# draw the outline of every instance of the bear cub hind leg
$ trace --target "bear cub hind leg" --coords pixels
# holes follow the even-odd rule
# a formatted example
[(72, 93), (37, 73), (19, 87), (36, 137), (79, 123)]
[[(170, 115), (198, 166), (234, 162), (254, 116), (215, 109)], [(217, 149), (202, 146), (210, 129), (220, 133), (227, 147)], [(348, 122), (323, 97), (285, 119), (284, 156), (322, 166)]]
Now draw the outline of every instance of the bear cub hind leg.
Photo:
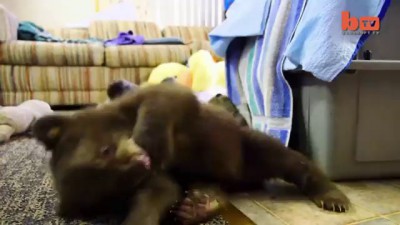
[(293, 183), (299, 187), (317, 206), (326, 210), (338, 212), (345, 212), (349, 210), (350, 202), (346, 195), (336, 187), (336, 185), (332, 182), (329, 179), (314, 163), (298, 152), (287, 149), (286, 152), (287, 157), (282, 164), (282, 171), (284, 171), (283, 178), (287, 181)]
[(310, 160), (306, 158), (303, 154), (285, 147), (281, 142), (260, 132), (252, 130), (243, 130), (244, 136), (244, 144), (246, 164), (246, 175), (254, 179), (265, 178), (280, 178), (295, 185), (314, 202), (317, 206), (326, 210), (338, 212), (344, 212), (348, 210), (350, 206), (350, 202), (346, 195), (336, 187), (336, 185)]

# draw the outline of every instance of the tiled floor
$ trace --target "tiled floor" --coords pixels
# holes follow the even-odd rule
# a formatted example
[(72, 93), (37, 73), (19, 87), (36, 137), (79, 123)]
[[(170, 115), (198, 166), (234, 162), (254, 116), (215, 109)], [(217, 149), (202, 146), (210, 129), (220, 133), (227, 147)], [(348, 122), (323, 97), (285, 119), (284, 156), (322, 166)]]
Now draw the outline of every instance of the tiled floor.
[(352, 208), (346, 213), (336, 213), (324, 211), (318, 208), (310, 201), (299, 193), (294, 187), (281, 184), (269, 184), (266, 193), (261, 193), (243, 194), (232, 197), (232, 203), (240, 210), (258, 225), (359, 225), (400, 225), (400, 180), (392, 180), (390, 181), (377, 181), (359, 182), (339, 183), (338, 185), (348, 196), (352, 203)]

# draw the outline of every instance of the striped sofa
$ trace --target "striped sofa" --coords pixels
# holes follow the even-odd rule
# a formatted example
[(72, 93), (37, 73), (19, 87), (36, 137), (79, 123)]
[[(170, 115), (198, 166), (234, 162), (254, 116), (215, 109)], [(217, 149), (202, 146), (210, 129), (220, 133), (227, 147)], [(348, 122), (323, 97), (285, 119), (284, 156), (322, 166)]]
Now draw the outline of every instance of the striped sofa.
[(100, 103), (106, 99), (106, 88), (111, 81), (118, 79), (126, 79), (138, 84), (146, 80), (153, 68), (162, 63), (173, 62), (185, 62), (193, 52), (202, 49), (211, 50), (208, 38), (210, 28), (200, 27), (166, 27), (162, 32), (154, 23), (146, 22), (100, 21), (92, 23), (88, 29), (57, 29), (49, 30), (53, 35), (67, 39), (79, 39), (93, 37), (104, 39), (110, 39), (116, 37), (118, 32), (130, 30), (147, 38), (174, 37), (180, 37), (187, 45), (155, 45), (133, 46), (120, 46), (106, 47), (102, 44), (80, 44), (21, 41), (16, 40), (18, 20), (15, 16), (0, 5), (0, 105), (15, 105), (29, 99), (39, 99), (47, 102), (52, 105), (83, 105)]

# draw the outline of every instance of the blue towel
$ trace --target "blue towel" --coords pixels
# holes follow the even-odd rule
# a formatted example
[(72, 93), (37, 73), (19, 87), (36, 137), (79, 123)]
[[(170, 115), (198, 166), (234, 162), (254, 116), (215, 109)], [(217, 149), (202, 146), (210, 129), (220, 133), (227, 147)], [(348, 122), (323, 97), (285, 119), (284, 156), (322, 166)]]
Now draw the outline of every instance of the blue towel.
[(228, 10), (231, 5), (234, 1), (235, 0), (225, 0), (224, 3), (224, 9), (227, 10)]
[[(357, 37), (343, 34), (341, 30), (341, 12), (348, 9), (355, 17), (379, 15), (382, 19), (390, 0), (372, 0), (377, 4), (366, 4), (367, 0), (338, 1), (330, 0), (300, 0), (296, 1), (284, 0), (260, 0), (255, 3), (242, 0), (236, 0), (229, 9), (227, 19), (210, 33), (211, 45), (218, 54), (226, 57), (227, 71), (228, 95), (238, 107), (247, 106), (250, 110), (252, 127), (275, 137), (287, 146), (290, 134), (292, 118), (292, 97), (290, 88), (283, 75), (283, 69), (299, 67), (300, 64), (303, 69), (313, 72), (317, 75), (328, 80), (341, 72), (349, 63), (352, 57), (369, 35), (361, 35)], [(286, 14), (287, 20), (283, 20), (283, 14)], [(358, 15), (353, 9), (358, 7)], [(339, 16), (335, 18), (335, 12)], [(342, 6), (339, 11), (338, 6)]]
[(264, 31), (266, 21), (268, 17), (268, 13), (271, 0), (252, 0), (252, 4), (249, 4), (249, 0), (235, 0), (230, 6), (226, 14), (227, 19), (222, 22), (221, 24), (211, 31), (209, 35), (212, 47), (217, 54), (224, 57), (228, 47), (234, 38), (239, 37), (247, 37), (251, 36), (262, 35)]
[[(295, 29), (301, 15), (305, 0), (292, 1), (288, 0), (273, 0), (267, 2), (266, 11), (267, 16), (261, 32), (253, 32), (253, 36), (238, 35), (228, 46), (226, 57), (227, 71), (228, 95), (239, 108), (247, 108), (250, 110), (252, 127), (276, 138), (286, 145), (288, 144), (291, 129), (292, 119), (292, 99), (291, 90), (283, 75), (282, 66), (284, 59), (284, 52), (293, 35)], [(259, 25), (261, 21), (248, 21), (248, 26), (254, 27), (251, 23)]]
[(351, 16), (358, 18), (364, 16), (379, 16), (381, 20), (384, 16), (390, 3), (390, 0), (308, 0), (301, 19), (299, 23), (293, 38), (285, 53), (289, 61), (285, 62), (284, 69), (290, 69), (297, 67), (310, 72), (318, 78), (327, 81), (331, 81), (344, 69), (348, 66), (351, 60), (370, 34), (358, 35), (343, 34), (341, 26), (342, 21), (341, 16), (341, 11), (349, 11)]

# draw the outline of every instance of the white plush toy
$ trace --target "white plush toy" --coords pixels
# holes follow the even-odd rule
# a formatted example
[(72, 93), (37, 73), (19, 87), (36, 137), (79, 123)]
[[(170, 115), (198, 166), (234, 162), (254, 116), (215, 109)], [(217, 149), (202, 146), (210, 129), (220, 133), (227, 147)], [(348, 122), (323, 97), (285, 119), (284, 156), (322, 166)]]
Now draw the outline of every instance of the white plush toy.
[(17, 106), (10, 106), (0, 107), (0, 143), (8, 141), (12, 135), (19, 134), (26, 132), (30, 128), (31, 124), (41, 117), (49, 114), (53, 113), (52, 109), (48, 103), (38, 100), (29, 100), (24, 102)]

